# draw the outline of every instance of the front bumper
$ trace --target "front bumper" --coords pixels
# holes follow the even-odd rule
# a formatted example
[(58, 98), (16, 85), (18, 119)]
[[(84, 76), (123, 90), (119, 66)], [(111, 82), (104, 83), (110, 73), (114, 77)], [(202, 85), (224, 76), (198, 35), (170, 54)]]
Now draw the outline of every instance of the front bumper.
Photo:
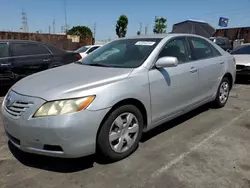
[(247, 75), (245, 76), (250, 75), (250, 66), (238, 65), (236, 65), (236, 74), (239, 75), (243, 75), (241, 76)]
[(99, 126), (102, 120), (109, 110), (109, 109), (94, 111), (85, 110), (81, 112), (64, 115), (38, 118), (32, 118), (32, 114), (36, 111), (38, 107), (42, 105), (45, 101), (39, 98), (29, 97), (20, 95), (14, 92), (11, 92), (13, 99), (25, 101), (32, 101), (32, 105), (24, 111), (21, 115), (17, 117), (7, 108), (3, 101), (2, 110), (4, 127), (9, 140), (17, 147), (21, 150), (26, 152), (64, 158), (77, 158), (95, 153), (96, 142), (96, 138)]

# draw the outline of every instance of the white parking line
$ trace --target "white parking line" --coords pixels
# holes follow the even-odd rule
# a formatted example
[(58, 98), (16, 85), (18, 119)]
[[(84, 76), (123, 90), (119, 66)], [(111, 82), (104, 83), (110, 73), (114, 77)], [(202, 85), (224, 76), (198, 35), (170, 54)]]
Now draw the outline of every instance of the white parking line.
[(15, 159), (11, 156), (6, 156), (8, 157), (0, 157), (0, 161), (7, 160), (11, 160)]
[(248, 110), (242, 113), (233, 119), (226, 125), (218, 129), (209, 135), (209, 136), (199, 143), (195, 145), (188, 151), (183, 153), (159, 169), (152, 173), (151, 177), (154, 178), (158, 177), (159, 176), (163, 173), (167, 171), (169, 169), (174, 165), (178, 163), (184, 158), (191, 153), (196, 150), (200, 147), (205, 143), (222, 131), (222, 129), (227, 127), (231, 125), (236, 121), (247, 114), (249, 111), (250, 113), (250, 109), (248, 109)]

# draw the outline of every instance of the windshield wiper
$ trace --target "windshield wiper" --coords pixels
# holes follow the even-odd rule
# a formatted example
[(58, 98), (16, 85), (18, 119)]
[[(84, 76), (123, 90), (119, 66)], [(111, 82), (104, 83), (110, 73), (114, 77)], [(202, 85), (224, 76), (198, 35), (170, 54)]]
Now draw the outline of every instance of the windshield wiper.
[(107, 67), (113, 67), (110, 65), (98, 63), (93, 63), (91, 64), (86, 64), (84, 65), (94, 66)]

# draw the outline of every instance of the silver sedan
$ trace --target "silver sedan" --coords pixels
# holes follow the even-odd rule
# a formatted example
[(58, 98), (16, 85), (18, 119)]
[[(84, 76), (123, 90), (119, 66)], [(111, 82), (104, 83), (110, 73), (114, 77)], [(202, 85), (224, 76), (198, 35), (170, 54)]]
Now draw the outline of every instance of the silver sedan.
[(2, 110), (4, 125), (9, 140), (18, 148), (26, 152), (59, 157), (74, 158), (89, 155), (98, 151), (105, 157), (114, 161), (123, 159), (136, 150), (143, 133), (165, 122), (177, 117), (206, 103), (211, 102), (218, 107), (223, 107), (226, 103), (235, 80), (236, 69), (235, 60), (232, 56), (213, 43), (208, 39), (194, 35), (182, 34), (170, 34), (166, 35), (140, 36), (133, 38), (125, 38), (113, 41), (101, 47), (79, 62), (34, 74), (21, 80), (11, 88), (4, 99)]

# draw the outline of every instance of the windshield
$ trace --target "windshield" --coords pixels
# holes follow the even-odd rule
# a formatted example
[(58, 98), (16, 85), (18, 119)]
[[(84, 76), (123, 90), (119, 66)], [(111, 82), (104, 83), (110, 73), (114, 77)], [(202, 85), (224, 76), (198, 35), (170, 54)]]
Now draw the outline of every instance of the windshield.
[(231, 54), (250, 54), (250, 45), (241, 45), (243, 46), (239, 46), (232, 51)]
[(96, 50), (85, 58), (81, 60), (81, 63), (92, 66), (105, 66), (110, 67), (131, 68), (135, 68), (140, 66), (150, 54), (157, 45), (161, 40), (162, 39), (156, 38), (152, 39), (127, 39), (117, 40), (109, 43), (103, 46)]
[(84, 46), (80, 48), (75, 51), (75, 52), (80, 53), (86, 52), (90, 47), (88, 46)]

